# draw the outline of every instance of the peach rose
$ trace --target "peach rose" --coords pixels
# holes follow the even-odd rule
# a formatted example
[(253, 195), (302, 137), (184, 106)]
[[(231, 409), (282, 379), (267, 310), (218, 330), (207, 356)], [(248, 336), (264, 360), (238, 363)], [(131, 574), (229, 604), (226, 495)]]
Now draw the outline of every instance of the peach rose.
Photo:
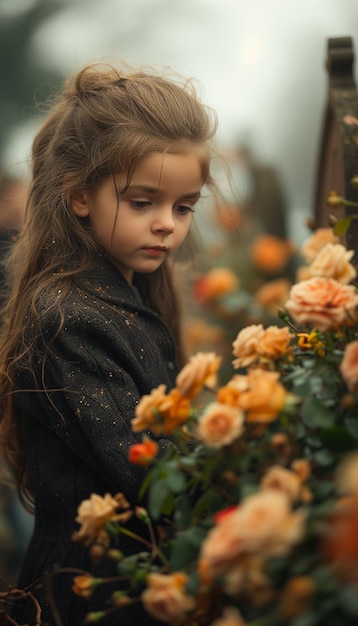
[(312, 277), (317, 276), (332, 278), (343, 284), (348, 284), (356, 277), (357, 273), (350, 261), (354, 254), (354, 250), (347, 251), (344, 245), (338, 244), (328, 243), (320, 250), (310, 266), (309, 270)]
[(76, 541), (82, 541), (87, 545), (93, 542), (99, 535), (102, 531), (104, 524), (110, 520), (119, 520), (125, 523), (132, 515), (132, 511), (127, 510), (122, 513), (116, 514), (117, 509), (121, 508), (125, 509), (129, 508), (129, 504), (121, 492), (114, 498), (108, 493), (103, 497), (92, 493), (90, 499), (82, 501), (77, 510), (77, 516), (75, 521), (82, 525), (80, 530), (73, 532), (72, 539)]
[(358, 295), (355, 288), (350, 285), (344, 285), (333, 279), (328, 278), (316, 277), (293, 286), (290, 291), (290, 296), (285, 306), (288, 312), (294, 319), (299, 324), (316, 327), (319, 331), (327, 331), (335, 325), (340, 323), (349, 324), (349, 315), (354, 315), (355, 310), (358, 305)]
[(224, 517), (214, 528), (210, 530), (202, 544), (199, 561), (199, 569), (205, 580), (209, 581), (230, 571), (238, 563), (238, 559), (244, 554), (251, 554), (258, 555), (263, 558), (286, 555), (301, 539), (303, 535), (306, 515), (302, 508), (292, 511), (287, 496), (282, 492), (274, 490), (264, 490), (247, 497), (243, 501), (231, 514)]
[(223, 615), (219, 618), (212, 622), (211, 626), (245, 626), (246, 623), (237, 609), (233, 607), (226, 607), (223, 611)]
[(201, 392), (204, 386), (210, 389), (215, 388), (217, 384), (217, 375), (222, 359), (213, 352), (200, 352), (190, 358), (189, 362), (185, 365), (179, 373), (176, 379), (176, 385), (181, 395), (191, 399)]
[(249, 370), (247, 377), (248, 389), (241, 394), (239, 401), (239, 405), (246, 413), (246, 421), (254, 423), (266, 423), (274, 420), (283, 407), (286, 399), (287, 393), (285, 389), (279, 381), (279, 374), (276, 372), (258, 369)]
[(329, 243), (334, 244), (339, 243), (339, 238), (334, 235), (332, 228), (318, 228), (301, 246), (300, 251), (302, 255), (308, 263), (311, 263), (316, 257), (320, 251), (325, 245)]
[(286, 495), (280, 491), (267, 489), (248, 496), (242, 503), (235, 515), (240, 532), (241, 549), (245, 552), (257, 554), (264, 558), (285, 555), (302, 539), (306, 514), (303, 509), (291, 510), (290, 503)]
[(232, 345), (233, 347), (233, 354), (236, 358), (233, 362), (233, 367), (237, 369), (247, 367), (256, 362), (258, 357), (260, 343), (264, 333), (263, 325), (261, 323), (256, 325), (251, 325), (246, 327), (240, 331)]
[(309, 280), (312, 277), (309, 266), (301, 266), (297, 268), (296, 273), (296, 278), (295, 283), (301, 282), (305, 280)]
[(185, 617), (186, 613), (194, 609), (195, 603), (194, 599), (185, 593), (185, 588), (188, 578), (183, 572), (176, 572), (175, 573), (164, 575), (157, 573), (150, 573), (147, 578), (147, 587), (141, 595), (141, 599), (146, 610), (157, 619), (164, 622), (168, 622), (172, 624), (180, 623)]
[(239, 287), (239, 280), (235, 273), (228, 268), (218, 267), (209, 271), (203, 276), (197, 280), (194, 286), (194, 297), (198, 300), (215, 300), (229, 293), (236, 291)]
[(342, 494), (352, 496), (358, 496), (358, 450), (347, 455), (340, 464), (337, 469), (335, 482), (336, 484), (337, 491)]
[(256, 267), (265, 272), (271, 274), (275, 274), (283, 269), (294, 251), (294, 247), (292, 243), (270, 234), (265, 234), (256, 238), (252, 244), (250, 252), (251, 260)]
[(238, 507), (237, 507), (227, 515), (220, 517), (218, 523), (210, 530), (202, 543), (201, 548), (198, 565), (200, 578), (205, 583), (210, 583), (217, 577), (222, 575), (230, 570), (237, 564), (242, 552), (242, 546), (240, 538), (240, 530), (237, 523)]
[(255, 300), (259, 305), (276, 314), (278, 309), (283, 308), (284, 304), (287, 300), (291, 283), (288, 279), (282, 278), (267, 282), (258, 289), (255, 294)]
[(349, 390), (353, 393), (358, 392), (358, 341), (354, 341), (346, 345), (341, 363), (340, 364), (340, 372)]
[(230, 444), (238, 438), (243, 433), (244, 416), (242, 411), (238, 408), (216, 402), (213, 402), (208, 404), (205, 410), (200, 417), (197, 427), (197, 437), (209, 447), (219, 448)]
[(281, 491), (285, 493), (291, 503), (293, 503), (299, 499), (301, 488), (301, 483), (297, 474), (279, 465), (274, 465), (269, 468), (260, 481), (260, 488), (264, 490), (267, 489), (273, 489)]

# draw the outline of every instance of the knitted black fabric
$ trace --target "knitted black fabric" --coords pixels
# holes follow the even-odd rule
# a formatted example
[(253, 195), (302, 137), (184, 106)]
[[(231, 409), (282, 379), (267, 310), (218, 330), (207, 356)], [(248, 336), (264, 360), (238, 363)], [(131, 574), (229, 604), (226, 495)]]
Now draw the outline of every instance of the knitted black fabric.
[[(63, 626), (76, 626), (82, 624), (87, 611), (103, 609), (110, 590), (96, 591), (89, 603), (72, 593), (72, 574), (61, 573), (46, 575), (54, 566), (87, 569), (97, 576), (113, 574), (107, 563), (94, 570), (89, 560), (88, 549), (70, 539), (73, 531), (79, 528), (75, 521), (78, 505), (94, 493), (101, 495), (121, 492), (134, 504), (145, 473), (145, 468), (128, 463), (128, 446), (142, 440), (142, 434), (133, 434), (130, 423), (140, 397), (161, 384), (172, 387), (177, 373), (174, 340), (170, 331), (157, 314), (140, 304), (134, 291), (110, 263), (104, 260), (96, 270), (78, 278), (64, 304), (65, 323), (47, 354), (45, 369), (42, 373), (42, 355), (44, 344), (58, 328), (60, 318), (52, 313), (48, 315), (30, 368), (19, 370), (16, 399), (28, 467), (28, 478), (36, 499), (36, 512), (34, 532), (24, 562), (18, 585), (21, 590), (30, 586), (41, 605), (43, 623), (52, 626), (56, 624), (50, 605), (55, 601)], [(118, 611), (100, 623), (104, 626), (135, 626), (156, 624), (138, 604)], [(12, 615), (19, 624), (35, 624), (31, 601), (19, 602)], [(140, 550), (141, 546), (122, 536), (118, 548), (127, 554)], [(128, 524), (143, 533), (142, 524), (132, 519)], [(159, 440), (162, 451), (167, 444), (167, 440)]]

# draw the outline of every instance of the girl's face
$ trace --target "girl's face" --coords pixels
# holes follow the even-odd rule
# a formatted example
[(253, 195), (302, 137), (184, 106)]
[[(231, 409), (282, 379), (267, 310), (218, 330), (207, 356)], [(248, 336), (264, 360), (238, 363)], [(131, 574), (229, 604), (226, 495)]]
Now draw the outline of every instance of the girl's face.
[[(151, 153), (140, 161), (126, 191), (120, 195), (117, 215), (118, 202), (115, 185), (112, 178), (105, 179), (94, 193), (81, 193), (73, 199), (73, 210), (80, 217), (88, 216), (96, 234), (111, 260), (128, 282), (132, 282), (134, 272), (147, 273), (155, 271), (167, 257), (181, 246), (188, 232), (195, 204), (199, 199), (203, 183), (199, 157), (194, 150), (190, 152), (166, 153)], [(125, 175), (119, 175), (116, 180), (117, 189), (123, 188), (126, 182)]]

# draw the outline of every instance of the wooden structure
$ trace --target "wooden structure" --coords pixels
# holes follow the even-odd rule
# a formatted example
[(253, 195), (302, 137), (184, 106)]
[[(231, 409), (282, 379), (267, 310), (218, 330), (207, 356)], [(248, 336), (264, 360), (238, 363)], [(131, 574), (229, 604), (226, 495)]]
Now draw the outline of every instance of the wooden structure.
[[(340, 219), (346, 216), (352, 216), (351, 225), (347, 233), (345, 243), (349, 249), (354, 249), (356, 253), (354, 260), (358, 263), (358, 207), (343, 206), (336, 208), (329, 207), (326, 200), (329, 193), (334, 191), (349, 201), (358, 203), (358, 94), (353, 72), (354, 66), (354, 52), (352, 38), (347, 37), (341, 38), (332, 38), (328, 40), (328, 53), (326, 65), (329, 80), (327, 101), (319, 161), (317, 184), (314, 211), (316, 226), (329, 226), (329, 215), (333, 215)], [(357, 180), (357, 186), (351, 183), (355, 176)]]

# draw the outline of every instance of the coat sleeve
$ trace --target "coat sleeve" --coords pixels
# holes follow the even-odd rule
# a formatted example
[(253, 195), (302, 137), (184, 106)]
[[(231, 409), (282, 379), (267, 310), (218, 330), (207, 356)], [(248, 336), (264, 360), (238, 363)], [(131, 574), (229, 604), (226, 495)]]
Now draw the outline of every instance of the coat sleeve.
[[(40, 421), (43, 427), (53, 430), (64, 444), (80, 461), (97, 474), (112, 493), (122, 491), (131, 502), (135, 497), (145, 476), (145, 468), (133, 464), (128, 461), (128, 452), (131, 445), (142, 441), (142, 433), (132, 433), (131, 421), (134, 416), (135, 407), (144, 393), (149, 393), (154, 386), (169, 382), (163, 364), (163, 357), (155, 340), (151, 341), (140, 326), (133, 333), (133, 339), (124, 341), (119, 328), (107, 321), (90, 318), (69, 318), (49, 349), (44, 366), (40, 355), (32, 374), (22, 372), (23, 391), (18, 394), (18, 403), (28, 417)], [(161, 454), (169, 442), (161, 438), (158, 442)], [(148, 356), (142, 360), (138, 357), (138, 349)], [(33, 393), (34, 382), (34, 373), (38, 391)]]

